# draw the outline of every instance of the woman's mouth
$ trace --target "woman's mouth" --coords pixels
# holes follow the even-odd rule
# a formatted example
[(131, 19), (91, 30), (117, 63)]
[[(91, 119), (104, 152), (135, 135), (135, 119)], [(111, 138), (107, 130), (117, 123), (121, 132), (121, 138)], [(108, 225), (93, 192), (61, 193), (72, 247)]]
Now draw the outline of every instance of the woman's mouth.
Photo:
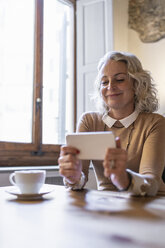
[(106, 96), (112, 98), (110, 97), (114, 98), (112, 97), (117, 97), (121, 95), (123, 93), (112, 93), (114, 94), (110, 94)]

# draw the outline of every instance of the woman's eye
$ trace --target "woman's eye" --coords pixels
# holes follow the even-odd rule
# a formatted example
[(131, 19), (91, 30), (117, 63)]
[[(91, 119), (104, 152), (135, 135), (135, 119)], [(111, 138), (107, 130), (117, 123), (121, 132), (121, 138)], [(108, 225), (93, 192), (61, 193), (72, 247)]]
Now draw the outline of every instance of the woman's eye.
[(116, 79), (117, 82), (122, 82), (126, 80), (123, 78), (119, 78), (121, 79)]
[(102, 81), (101, 83), (103, 86), (108, 85), (109, 82), (107, 81)]

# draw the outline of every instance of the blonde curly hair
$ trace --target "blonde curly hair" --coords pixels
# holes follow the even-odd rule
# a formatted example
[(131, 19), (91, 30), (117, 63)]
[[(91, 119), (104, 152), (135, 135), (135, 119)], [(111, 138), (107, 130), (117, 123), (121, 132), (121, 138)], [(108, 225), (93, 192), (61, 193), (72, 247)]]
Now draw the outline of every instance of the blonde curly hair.
[(135, 94), (135, 107), (137, 111), (142, 112), (146, 112), (150, 113), (156, 111), (158, 108), (157, 90), (156, 89), (151, 76), (149, 72), (143, 69), (142, 65), (138, 58), (134, 55), (130, 53), (126, 52), (123, 52), (113, 51), (106, 54), (105, 54), (103, 58), (99, 61), (98, 67), (98, 74), (95, 81), (95, 85), (96, 91), (93, 98), (94, 99), (96, 100), (98, 107), (101, 112), (107, 112), (109, 111), (108, 107), (103, 100), (101, 95), (100, 92), (100, 72), (101, 70), (107, 63), (110, 60), (120, 61), (126, 63), (128, 71), (128, 75), (132, 78), (134, 79), (133, 85)]

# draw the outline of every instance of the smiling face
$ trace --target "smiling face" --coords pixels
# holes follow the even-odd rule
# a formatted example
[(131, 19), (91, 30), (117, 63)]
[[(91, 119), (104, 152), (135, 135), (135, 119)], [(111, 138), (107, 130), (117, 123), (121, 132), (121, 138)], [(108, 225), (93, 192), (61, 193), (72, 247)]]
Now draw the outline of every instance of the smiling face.
[(109, 115), (114, 118), (119, 119), (125, 118), (126, 117), (131, 114), (134, 110), (134, 99), (133, 80), (128, 75), (127, 71), (127, 67), (126, 63), (119, 61), (109, 60), (103, 67), (100, 72), (101, 73), (100, 88), (101, 94), (106, 105), (108, 106), (109, 110)]

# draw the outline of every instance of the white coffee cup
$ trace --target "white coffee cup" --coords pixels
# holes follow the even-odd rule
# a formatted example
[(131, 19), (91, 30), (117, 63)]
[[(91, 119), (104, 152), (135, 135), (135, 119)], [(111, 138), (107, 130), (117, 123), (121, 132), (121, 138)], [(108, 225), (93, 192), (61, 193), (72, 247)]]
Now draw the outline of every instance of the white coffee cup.
[(24, 194), (37, 194), (39, 193), (41, 188), (45, 182), (46, 175), (46, 171), (44, 170), (24, 170), (20, 171), (16, 171), (11, 174), (10, 173), (9, 179), (10, 183), (18, 187), (21, 193)]

